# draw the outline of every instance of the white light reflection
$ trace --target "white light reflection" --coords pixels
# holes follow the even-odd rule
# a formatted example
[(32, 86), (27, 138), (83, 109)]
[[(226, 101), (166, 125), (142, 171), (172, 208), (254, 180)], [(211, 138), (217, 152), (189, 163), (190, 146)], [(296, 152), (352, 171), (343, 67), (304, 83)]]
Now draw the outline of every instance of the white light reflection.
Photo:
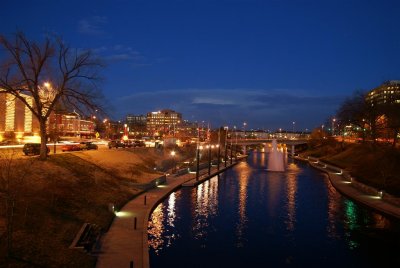
[(295, 229), (296, 217), (296, 205), (297, 183), (297, 179), (298, 175), (300, 172), (300, 168), (294, 163), (290, 163), (288, 167), (287, 180), (287, 221), (286, 219), (287, 230), (292, 231)]
[[(236, 228), (236, 234), (237, 240), (236, 247), (243, 247), (245, 242), (244, 235), (244, 230), (248, 221), (246, 213), (247, 197), (248, 197), (247, 192), (248, 185), (251, 172), (251, 168), (244, 162), (242, 162), (237, 166), (236, 171), (239, 175), (239, 211), (239, 221)], [(263, 155), (265, 154), (260, 154)]]
[(176, 199), (175, 192), (174, 192), (169, 196), (168, 203), (168, 217), (167, 222), (168, 220), (168, 225), (171, 227), (175, 227), (174, 223), (176, 216), (175, 207)]
[(193, 229), (194, 236), (197, 240), (207, 236), (207, 228), (210, 222), (209, 218), (213, 216), (217, 215), (218, 209), (218, 197), (217, 199), (218, 191), (218, 178), (217, 176), (197, 186), (197, 188), (192, 191), (192, 200), (195, 200), (195, 208), (193, 218), (194, 220)]

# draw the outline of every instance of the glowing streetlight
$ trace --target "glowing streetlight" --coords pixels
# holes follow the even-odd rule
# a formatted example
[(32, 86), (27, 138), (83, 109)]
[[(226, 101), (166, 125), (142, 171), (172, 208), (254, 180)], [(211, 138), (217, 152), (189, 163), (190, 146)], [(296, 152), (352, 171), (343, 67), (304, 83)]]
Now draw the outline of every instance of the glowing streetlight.
[(176, 153), (174, 150), (170, 152), (171, 155), (173, 159), (174, 168), (172, 173), (175, 173), (176, 171), (176, 164), (175, 157)]
[(43, 86), (44, 84), (44, 88), (45, 87), (49, 89), (51, 88), (51, 84), (48, 82), (44, 82)]
[(336, 120), (334, 117), (332, 120), (332, 136), (334, 136), (334, 129)]

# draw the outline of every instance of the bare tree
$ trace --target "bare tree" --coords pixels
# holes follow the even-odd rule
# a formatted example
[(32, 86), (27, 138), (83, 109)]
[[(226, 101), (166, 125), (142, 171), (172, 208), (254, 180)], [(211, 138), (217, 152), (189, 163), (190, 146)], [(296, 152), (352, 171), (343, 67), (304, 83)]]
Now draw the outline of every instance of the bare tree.
[(385, 124), (386, 128), (390, 130), (391, 133), (393, 138), (392, 145), (394, 147), (396, 147), (397, 141), (397, 137), (399, 133), (400, 129), (400, 105), (396, 103), (390, 103), (386, 104), (383, 104), (381, 109), (385, 116)]
[[(46, 128), (46, 122), (57, 104), (62, 104), (65, 108), (74, 109), (82, 113), (103, 110), (100, 103), (101, 95), (97, 85), (99, 80), (98, 71), (101, 64), (92, 54), (89, 50), (72, 49), (59, 38), (47, 38), (41, 43), (29, 40), (22, 32), (18, 32), (10, 39), (0, 34), (0, 45), (3, 49), (4, 56), (0, 66), (0, 93), (7, 93), (22, 101), (39, 121), (41, 141), (41, 149), (40, 158), (45, 160), (47, 155), (46, 146), (47, 137)], [(32, 103), (26, 96), (33, 99)]]
[(371, 103), (367, 102), (365, 97), (366, 93), (359, 91), (355, 91), (351, 97), (346, 99), (342, 104), (337, 112), (337, 116), (344, 126), (346, 124), (352, 124), (358, 127), (361, 131), (362, 136), (364, 141), (367, 135), (369, 135), (372, 141), (375, 143), (380, 131), (381, 131), (384, 126), (382, 123), (381, 117), (383, 113), (382, 110), (377, 103)]
[[(365, 113), (367, 105), (365, 99), (365, 92), (358, 90), (353, 93), (353, 95), (345, 100), (341, 105), (338, 110), (337, 115), (338, 121), (341, 122), (343, 128), (346, 124), (351, 124), (363, 130), (365, 126)], [(363, 139), (365, 139), (365, 132), (361, 131)]]

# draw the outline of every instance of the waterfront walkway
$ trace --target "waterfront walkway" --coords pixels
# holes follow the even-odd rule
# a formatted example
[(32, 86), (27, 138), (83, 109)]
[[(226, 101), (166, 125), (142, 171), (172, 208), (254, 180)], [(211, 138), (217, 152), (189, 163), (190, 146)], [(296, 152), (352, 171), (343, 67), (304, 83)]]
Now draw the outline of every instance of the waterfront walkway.
[(307, 159), (300, 156), (296, 156), (295, 159), (308, 162), (313, 167), (327, 173), (332, 184), (340, 193), (361, 204), (388, 216), (400, 219), (400, 198), (395, 197), (379, 190), (361, 183), (354, 178), (346, 171), (337, 167), (327, 164), (315, 158), (308, 157)]
[(187, 182), (186, 186), (193, 186), (215, 176), (238, 163), (244, 156), (231, 164), (227, 164), (225, 168), (223, 162), (219, 171), (214, 165), (211, 170), (211, 176), (208, 175), (208, 168), (199, 171), (201, 175), (196, 182), (196, 174), (190, 173), (178, 176), (167, 176), (166, 183), (145, 192), (136, 197), (129, 202), (117, 213), (109, 230), (100, 241), (101, 252), (99, 253), (96, 268), (124, 267), (141, 267), (145, 268), (149, 267), (148, 238), (147, 230), (149, 217), (154, 208), (166, 197)]

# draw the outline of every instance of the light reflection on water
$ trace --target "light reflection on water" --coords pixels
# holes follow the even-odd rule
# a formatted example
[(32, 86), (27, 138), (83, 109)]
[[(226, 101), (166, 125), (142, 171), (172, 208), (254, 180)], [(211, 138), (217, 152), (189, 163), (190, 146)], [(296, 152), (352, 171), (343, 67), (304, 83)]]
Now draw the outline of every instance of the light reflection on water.
[(175, 226), (176, 214), (176, 199), (179, 198), (180, 194), (179, 192), (174, 192), (166, 199), (167, 205), (166, 207), (165, 203), (161, 203), (155, 208), (150, 217), (148, 228), (148, 232), (149, 238), (148, 240), (149, 248), (153, 250), (157, 254), (165, 247), (171, 246), (174, 240), (180, 236), (174, 231)]
[[(242, 162), (230, 170), (194, 188), (184, 188), (171, 195), (155, 209), (149, 222), (149, 250), (151, 267), (277, 267), (289, 265), (300, 267), (372, 267), (381, 264), (382, 260), (389, 260), (400, 266), (400, 258), (396, 252), (400, 245), (400, 225), (396, 222), (376, 213), (371, 212), (339, 194), (330, 183), (328, 177), (304, 164), (287, 160), (285, 172), (266, 172), (265, 154), (251, 153), (248, 162)], [(177, 259), (182, 264), (177, 266)]]
[(287, 187), (286, 185), (287, 193), (287, 221), (286, 219), (287, 230), (292, 231), (295, 229), (296, 217), (296, 204), (297, 182), (297, 177), (300, 172), (300, 168), (294, 163), (290, 163), (287, 168), (288, 169), (287, 176)]
[(239, 186), (239, 197), (238, 195), (239, 203), (238, 207), (239, 211), (239, 220), (237, 224), (236, 230), (237, 244), (236, 242), (237, 247), (242, 247), (246, 240), (243, 234), (244, 229), (246, 226), (247, 221), (246, 210), (247, 194), (248, 182), (251, 172), (251, 168), (245, 162), (241, 162), (234, 168), (240, 175), (238, 180)]
[(191, 199), (194, 207), (193, 212), (193, 225), (192, 229), (193, 235), (195, 239), (200, 239), (207, 236), (207, 228), (209, 225), (209, 219), (217, 214), (218, 210), (218, 177), (214, 177), (195, 188), (191, 192), (192, 197)]
[(152, 238), (148, 240), (149, 246), (152, 249), (157, 253), (163, 246), (165, 241), (164, 240), (163, 234), (164, 230), (164, 223), (163, 225), (164, 215), (163, 210), (164, 206), (161, 202), (156, 208), (151, 215), (148, 228), (148, 234)]

